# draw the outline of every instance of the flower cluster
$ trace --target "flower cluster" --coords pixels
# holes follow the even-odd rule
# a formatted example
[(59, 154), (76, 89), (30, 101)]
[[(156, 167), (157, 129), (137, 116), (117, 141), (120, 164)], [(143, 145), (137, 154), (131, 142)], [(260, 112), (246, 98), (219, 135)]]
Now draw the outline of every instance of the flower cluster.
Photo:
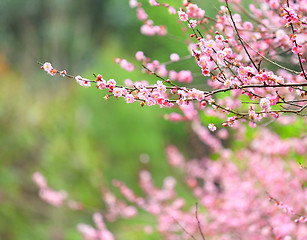
[(103, 219), (103, 216), (99, 213), (94, 213), (93, 215), (93, 219), (97, 228), (98, 229), (96, 229), (89, 225), (85, 224), (82, 223), (78, 224), (77, 228), (78, 230), (84, 238), (84, 239), (89, 240), (94, 240), (98, 239), (105, 240), (114, 240), (114, 237), (112, 233), (107, 229)]
[[(190, 88), (179, 84), (190, 84), (194, 78), (190, 70), (176, 71), (168, 68), (168, 64), (182, 60), (177, 53), (171, 53), (171, 62), (163, 63), (146, 57), (142, 51), (138, 51), (135, 56), (137, 61), (141, 62), (145, 73), (156, 75), (160, 82), (152, 85), (145, 82), (130, 82), (126, 87), (114, 84), (115, 80), (104, 81), (84, 79), (80, 76), (74, 77), (81, 86), (90, 86), (94, 81), (99, 89), (107, 88), (111, 94), (106, 96), (124, 97), (127, 103), (138, 101), (147, 106), (157, 105), (164, 107), (182, 106), (191, 102), (199, 102), (199, 111), (206, 111), (206, 114), (218, 116), (224, 120), (222, 126), (232, 126), (243, 119), (249, 119), (249, 126), (253, 127), (264, 118), (278, 119), (282, 113), (290, 113), (298, 115), (304, 115), (303, 110), (307, 107), (304, 103), (305, 89), (307, 78), (304, 68), (306, 47), (304, 44), (307, 40), (305, 32), (307, 27), (302, 16), (306, 11), (301, 2), (291, 2), (290, 6), (282, 5), (277, 1), (264, 1), (259, 9), (253, 4), (249, 4), (250, 16), (251, 20), (258, 19), (259, 27), (257, 28), (249, 21), (243, 21), (239, 13), (232, 13), (227, 0), (226, 5), (221, 7), (213, 25), (208, 32), (202, 33), (198, 30), (212, 19), (205, 16), (205, 11), (195, 4), (185, 0), (178, 12), (178, 18), (192, 30), (188, 46), (190, 57), (194, 57), (195, 61), (200, 68), (201, 73), (207, 80), (208, 87), (202, 89)], [(154, 25), (143, 8), (141, 3), (135, 0), (130, 0), (130, 6), (136, 9), (138, 19), (144, 23), (140, 32), (146, 35), (165, 35), (166, 27)], [(290, 51), (293, 56), (289, 56), (290, 61), (299, 65), (301, 72), (292, 70), (276, 62), (282, 61), (280, 55)], [(125, 59), (116, 58), (115, 62), (128, 71), (134, 71), (134, 65)], [(59, 72), (52, 67), (50, 63), (45, 63), (42, 68), (51, 75), (60, 74), (68, 77), (66, 71)], [(155, 1), (149, 1), (150, 5), (154, 7), (164, 6), (173, 14), (177, 12), (168, 4), (162, 4)], [(275, 72), (260, 66), (264, 60), (276, 66), (280, 69)], [(222, 95), (226, 92), (230, 92), (232, 100), (226, 98)], [(250, 100), (243, 104), (242, 97), (247, 96)], [(290, 32), (283, 29), (286, 22), (290, 28)], [(214, 111), (204, 110), (206, 106), (211, 107)], [(175, 117), (174, 120), (185, 119), (181, 117)], [(212, 97), (217, 95), (217, 101)], [(211, 124), (209, 129), (214, 129)], [(294, 59), (297, 54), (298, 60)], [(226, 115), (221, 115), (220, 111)]]
[[(248, 126), (253, 128), (264, 122), (268, 124), (276, 120), (281, 124), (292, 124), (296, 116), (306, 116), (307, 75), (305, 70), (306, 46), (307, 39), (306, 4), (302, 1), (261, 0), (259, 4), (250, 4), (247, 9), (242, 7), (239, 0), (226, 0), (215, 18), (207, 17), (203, 9), (188, 0), (183, 0), (180, 9), (153, 0), (149, 0), (150, 6), (167, 8), (170, 14), (178, 14), (179, 24), (183, 25), (183, 32), (188, 32), (187, 47), (189, 53), (185, 58), (176, 53), (170, 54), (170, 61), (162, 63), (157, 60), (152, 60), (139, 50), (135, 55), (136, 61), (141, 65), (144, 73), (156, 77), (156, 82), (124, 80), (124, 84), (120, 84), (114, 79), (105, 80), (99, 73), (93, 81), (79, 76), (68, 75), (66, 71), (57, 71), (49, 62), (42, 64), (42, 69), (53, 76), (58, 74), (75, 80), (82, 86), (95, 85), (97, 89), (107, 91), (106, 97), (124, 98), (127, 103), (139, 102), (143, 106), (177, 107), (179, 112), (172, 112), (164, 117), (171, 121), (190, 121), (192, 131), (210, 153), (214, 153), (214, 160), (207, 156), (187, 161), (175, 146), (171, 146), (166, 149), (169, 164), (182, 174), (184, 182), (198, 202), (201, 211), (188, 201), (184, 200), (176, 191), (176, 178), (166, 177), (161, 188), (155, 186), (149, 171), (143, 169), (139, 175), (139, 184), (144, 194), (140, 197), (124, 183), (118, 180), (112, 181), (127, 201), (120, 200), (107, 189), (103, 189), (103, 199), (106, 204), (105, 220), (112, 222), (120, 217), (128, 218), (137, 216), (139, 208), (157, 219), (156, 227), (145, 225), (144, 232), (151, 233), (154, 229), (165, 239), (224, 239), (306, 239), (307, 233), (306, 201), (307, 189), (304, 185), (307, 181), (306, 168), (290, 161), (295, 156), (304, 157), (307, 152), (307, 139), (305, 135), (300, 138), (284, 139), (263, 127), (250, 140), (245, 137), (246, 127), (244, 123), (248, 121)], [(168, 34), (165, 26), (155, 26), (138, 0), (129, 0), (130, 8), (136, 8), (137, 18), (142, 22), (141, 33), (150, 36), (157, 34), (161, 36)], [(84, 238), (89, 240), (104, 239), (113, 240), (113, 235), (108, 231), (100, 214), (94, 213), (95, 228), (81, 223), (78, 228)], [(199, 68), (199, 75), (205, 80), (200, 87), (187, 85), (195, 82), (195, 74), (188, 70), (177, 71), (170, 69), (170, 65), (177, 61), (192, 59)], [(58, 207), (67, 197), (53, 191), (56, 200), (41, 194), (44, 200)], [(125, 59), (118, 58), (114, 61), (127, 71), (133, 71), (136, 65)], [(51, 191), (40, 175), (35, 174), (34, 180), (41, 189)], [(222, 121), (202, 125), (201, 114)], [(234, 151), (224, 146), (232, 144), (230, 136), (241, 142)], [(228, 132), (227, 128), (218, 129), (219, 126), (234, 128), (235, 132)], [(230, 6), (230, 2), (238, 4), (237, 8)]]
[[(254, 138), (247, 142), (247, 146), (242, 147), (236, 151), (225, 148), (221, 142), (230, 136), (221, 132), (214, 137), (198, 121), (193, 121), (193, 130), (204, 144), (219, 154), (219, 160), (215, 161), (207, 157), (187, 161), (175, 146), (166, 147), (167, 160), (170, 166), (177, 168), (182, 174), (184, 183), (190, 189), (200, 208), (206, 211), (199, 211), (191, 202), (184, 200), (176, 190), (176, 179), (170, 176), (166, 177), (161, 188), (155, 187), (151, 174), (146, 170), (142, 170), (139, 174), (139, 185), (143, 192), (142, 196), (138, 196), (124, 183), (118, 180), (113, 180), (113, 186), (117, 187), (128, 203), (119, 199), (105, 187), (102, 192), (102, 197), (106, 204), (106, 208), (103, 219), (101, 214), (96, 212), (93, 216), (96, 228), (82, 223), (77, 226), (78, 230), (84, 238), (89, 240), (100, 239), (114, 239), (113, 235), (107, 228), (104, 219), (111, 223), (119, 218), (128, 218), (137, 217), (138, 212), (137, 208), (141, 209), (149, 214), (157, 220), (157, 224), (153, 227), (144, 222), (144, 231), (149, 234), (156, 230), (165, 239), (185, 239), (202, 235), (211, 239), (233, 239), (233, 235), (248, 239), (305, 239), (307, 234), (306, 221), (306, 188), (302, 188), (302, 184), (307, 181), (306, 170), (287, 160), (293, 153), (303, 156), (307, 153), (307, 138), (292, 138), (284, 140), (277, 135), (267, 130), (258, 131)], [(48, 188), (45, 178), (40, 173), (33, 173), (33, 180), (42, 189)], [(241, 125), (237, 130), (237, 140), (244, 129)], [(44, 199), (51, 204), (58, 206), (55, 202)], [(231, 159), (235, 159), (241, 164), (237, 165)]]
[[(138, 20), (142, 21), (143, 23), (140, 30), (143, 35), (152, 36), (156, 34), (160, 36), (163, 36), (167, 34), (167, 29), (164, 25), (158, 26), (159, 25), (154, 25), (154, 21), (150, 19), (148, 19), (148, 15), (142, 6), (142, 3), (137, 1), (138, 0), (129, 0), (129, 4), (131, 8), (136, 8), (136, 13)], [(157, 2), (154, 0), (149, 0), (150, 5), (153, 6), (158, 7), (163, 6), (168, 9), (168, 10), (170, 14), (174, 14), (176, 13), (176, 9), (168, 4), (161, 4)]]
[(62, 206), (66, 203), (69, 208), (76, 210), (80, 210), (84, 207), (80, 203), (72, 200), (68, 200), (68, 196), (67, 194), (64, 190), (58, 191), (56, 191), (49, 187), (45, 178), (41, 173), (37, 172), (33, 173), (32, 178), (33, 182), (39, 187), (39, 194), (40, 198), (49, 204), (58, 207)]
[[(146, 197), (139, 197), (123, 183), (116, 180), (113, 185), (118, 187), (127, 201), (136, 205), (156, 218), (158, 222), (155, 229), (166, 239), (176, 239), (179, 235), (181, 239), (186, 239), (192, 236), (196, 238), (201, 235), (200, 228), (202, 229), (202, 234), (211, 239), (233, 239), (233, 235), (248, 239), (304, 239), (307, 234), (307, 229), (305, 225), (307, 221), (305, 216), (297, 214), (297, 212), (306, 213), (305, 200), (306, 202), (306, 189), (301, 188), (301, 183), (307, 180), (305, 172), (299, 169), (297, 164), (287, 163), (286, 160), (301, 139), (289, 139), (285, 141), (272, 132), (263, 131), (245, 147), (236, 152), (226, 149), (221, 143), (218, 151), (220, 155), (218, 161), (214, 161), (206, 157), (202, 159), (196, 159), (185, 161), (182, 155), (175, 146), (169, 146), (166, 150), (169, 164), (183, 172), (184, 180), (186, 184), (191, 190), (199, 205), (206, 211), (198, 213), (199, 224), (195, 216), (195, 206), (188, 208), (189, 204), (176, 193), (175, 188), (176, 179), (167, 176), (161, 189), (154, 186), (151, 176), (148, 171), (141, 171), (139, 177), (139, 183)], [(232, 162), (233, 157), (243, 164), (244, 172), (240, 171), (239, 167)], [(304, 138), (304, 143), (299, 146), (302, 151), (307, 152), (307, 142)], [(272, 197), (269, 193), (288, 203), (283, 203)], [(207, 141), (205, 135), (203, 139), (206, 145), (211, 144), (211, 140)], [(195, 133), (200, 134), (199, 126), (194, 129)], [(270, 201), (274, 201), (277, 208)], [(295, 206), (295, 211), (291, 206)]]

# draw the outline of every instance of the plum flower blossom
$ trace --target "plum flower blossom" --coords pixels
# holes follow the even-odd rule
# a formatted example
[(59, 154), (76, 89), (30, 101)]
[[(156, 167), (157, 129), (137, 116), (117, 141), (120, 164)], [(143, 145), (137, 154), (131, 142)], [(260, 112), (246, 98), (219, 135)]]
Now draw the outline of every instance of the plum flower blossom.
[(131, 94), (127, 94), (125, 98), (126, 98), (127, 103), (133, 103), (134, 101), (134, 96)]
[(213, 132), (216, 131), (217, 128), (216, 127), (213, 123), (210, 123), (208, 126), (209, 130)]
[(82, 223), (78, 224), (77, 228), (78, 230), (86, 240), (114, 240), (114, 237), (112, 233), (107, 229), (102, 216), (100, 213), (94, 213), (93, 218), (94, 221), (97, 229), (96, 229), (91, 226)]
[(96, 81), (96, 87), (101, 90), (105, 89), (107, 86), (107, 84), (105, 80), (103, 79)]
[(189, 23), (189, 27), (191, 28), (195, 28), (197, 25), (197, 20), (190, 20)]
[(173, 62), (178, 62), (180, 60), (180, 56), (176, 53), (172, 53), (170, 56), (170, 60)]
[(113, 90), (114, 89), (116, 85), (116, 81), (113, 79), (111, 79), (107, 81), (107, 86), (111, 89), (109, 90)]
[(40, 198), (46, 202), (54, 206), (58, 207), (63, 205), (65, 200), (67, 199), (67, 194), (66, 192), (62, 190), (60, 191), (56, 191), (52, 189), (49, 187), (45, 178), (41, 173), (37, 172), (35, 172), (34, 174), (33, 172), (32, 178), (33, 182), (38, 186), (40, 190), (39, 193)]
[(144, 9), (140, 7), (138, 8), (137, 9), (137, 18), (141, 21), (145, 21), (148, 17), (148, 16)]
[(51, 64), (52, 63), (46, 62), (43, 64), (43, 69), (47, 72), (51, 71), (53, 68)]
[(52, 76), (53, 76), (57, 73), (57, 69), (56, 71), (52, 66), (51, 63), (47, 62), (45, 62), (42, 67), (43, 67), (43, 68), (46, 72)]
[(113, 95), (116, 97), (121, 97), (123, 94), (123, 89), (121, 88), (117, 87), (113, 89)]
[(185, 22), (188, 21), (188, 16), (186, 12), (185, 14), (184, 10), (183, 12), (181, 8), (178, 12), (179, 18), (180, 20)]
[(262, 98), (260, 101), (260, 106), (263, 110), (267, 111), (270, 110), (270, 100), (266, 98)]
[(137, 0), (129, 0), (129, 4), (130, 8), (135, 8), (139, 5), (138, 4)]
[(75, 77), (75, 79), (79, 84), (81, 86), (87, 87), (91, 86), (91, 83), (87, 80), (84, 79), (79, 75)]
[(136, 52), (135, 56), (137, 60), (138, 61), (142, 61), (146, 59), (145, 54), (144, 56), (144, 52), (140, 51), (139, 51), (137, 52)]
[(233, 83), (232, 82), (230, 79), (226, 79), (224, 83), (224, 86), (227, 87), (231, 87)]

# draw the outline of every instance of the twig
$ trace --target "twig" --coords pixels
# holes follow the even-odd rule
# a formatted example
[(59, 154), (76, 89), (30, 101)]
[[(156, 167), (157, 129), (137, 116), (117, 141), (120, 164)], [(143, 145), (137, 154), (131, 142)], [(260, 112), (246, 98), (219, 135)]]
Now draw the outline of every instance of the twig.
[(153, 71), (152, 71), (149, 69), (143, 64), (142, 63), (142, 67), (152, 74), (166, 83), (167, 83), (175, 87), (176, 85), (172, 83), (169, 79), (167, 80), (166, 80), (162, 77)]
[(195, 216), (197, 220), (198, 226), (202, 239), (205, 240), (205, 238), (200, 225), (200, 221), (198, 217), (198, 203), (196, 202)]
[(240, 36), (239, 32), (236, 26), (235, 22), (233, 18), (232, 13), (228, 4), (228, 0), (225, 0), (227, 8), (229, 11), (230, 17), (233, 24), (233, 26), (237, 34), (238, 38), (242, 45), (251, 62), (257, 71), (258, 69), (258, 67), (257, 66), (251, 57), (244, 44), (241, 37)]
[(260, 53), (252, 47), (251, 46), (251, 45), (247, 43), (244, 39), (241, 40), (251, 49), (264, 59), (269, 62), (277, 66), (278, 67), (293, 73), (295, 74), (299, 74), (300, 73), (296, 71), (285, 67), (271, 60)]
[[(302, 64), (301, 59), (300, 53), (298, 53), (297, 56), (298, 56), (299, 64), (305, 79), (307, 80), (307, 76)], [(290, 26), (293, 34), (295, 35), (295, 31), (294, 28), (293, 23), (290, 23)], [(293, 40), (293, 41), (295, 44), (296, 48), (298, 48), (298, 45), (296, 39)], [(287, 6), (290, 7), (289, 0), (287, 0)]]
[(181, 229), (188, 235), (193, 239), (196, 240), (196, 238), (185, 229), (177, 220), (173, 217), (174, 220)]

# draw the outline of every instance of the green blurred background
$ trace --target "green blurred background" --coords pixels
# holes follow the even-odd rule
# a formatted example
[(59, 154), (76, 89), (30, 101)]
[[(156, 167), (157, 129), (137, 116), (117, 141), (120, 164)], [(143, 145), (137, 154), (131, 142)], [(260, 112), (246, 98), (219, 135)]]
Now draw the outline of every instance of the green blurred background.
[[(104, 205), (100, 196), (101, 187), (110, 186), (113, 178), (124, 181), (134, 189), (138, 190), (136, 184), (139, 170), (143, 168), (150, 169), (159, 185), (164, 177), (171, 174), (165, 161), (165, 147), (171, 143), (176, 145), (189, 157), (195, 157), (192, 141), (195, 137), (190, 133), (186, 124), (179, 123), (175, 124), (165, 121), (163, 115), (169, 111), (158, 107), (141, 108), (139, 104), (125, 104), (122, 99), (103, 100), (104, 93), (93, 88), (82, 88), (72, 81), (57, 76), (52, 77), (42, 71), (37, 63), (49, 61), (58, 69), (66, 69), (70, 74), (91, 77), (93, 73), (101, 73), (105, 79), (114, 78), (120, 83), (128, 77), (134, 81), (145, 79), (152, 83), (157, 80), (141, 73), (141, 66), (134, 60), (135, 51), (143, 50), (149, 58), (167, 62), (171, 53), (178, 52), (182, 57), (188, 54), (185, 43), (185, 35), (181, 33), (181, 27), (177, 24), (177, 16), (169, 15), (166, 8), (150, 8), (147, 1), (143, 1), (145, 10), (157, 25), (167, 23), (169, 33), (165, 38), (140, 36), (139, 31), (141, 24), (136, 18), (134, 9), (129, 9), (128, 0), (1, 0), (0, 5), (0, 149), (0, 239), (8, 240), (13, 239), (23, 240), (30, 239), (82, 239), (76, 229), (78, 222), (92, 224), (92, 213), (96, 210), (104, 210)], [(53, 208), (38, 198), (38, 188), (32, 183), (31, 176), (34, 171), (39, 171), (47, 177), (49, 185), (56, 190), (65, 189), (69, 194), (70, 198), (84, 203), (88, 207), (85, 212), (73, 211), (63, 208)], [(142, 236), (139, 231), (130, 231), (131, 236), (122, 231), (129, 228), (125, 222), (107, 226), (120, 239), (130, 239)], [(114, 57), (126, 58), (137, 66), (133, 74), (122, 70), (113, 61)], [(171, 67), (178, 70), (195, 67), (192, 60), (188, 60)], [(150, 163), (142, 164), (139, 159), (141, 154), (147, 154), (150, 159)], [(215, 8), (206, 1), (206, 6), (199, 5), (207, 10)], [(152, 219), (148, 216), (140, 224), (152, 223)], [(174, 1), (174, 7), (178, 7), (181, 1)]]

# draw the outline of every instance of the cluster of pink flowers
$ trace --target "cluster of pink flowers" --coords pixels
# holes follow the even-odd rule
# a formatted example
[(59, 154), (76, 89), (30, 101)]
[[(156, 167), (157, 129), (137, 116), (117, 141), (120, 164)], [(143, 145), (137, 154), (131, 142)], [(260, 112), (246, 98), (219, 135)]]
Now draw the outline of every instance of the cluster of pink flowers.
[[(205, 237), (212, 239), (231, 239), (235, 238), (254, 239), (307, 239), (306, 217), (297, 213), (306, 214), (306, 189), (302, 188), (302, 183), (307, 180), (305, 169), (299, 169), (297, 164), (286, 161), (300, 139), (296, 138), (283, 140), (273, 133), (266, 130), (261, 132), (245, 147), (235, 152), (223, 147), (221, 142), (218, 149), (219, 155), (219, 161), (214, 161), (207, 157), (185, 161), (182, 155), (175, 146), (169, 146), (166, 150), (169, 164), (181, 171), (187, 185), (191, 190), (201, 209), (205, 209), (197, 214), (201, 223), (197, 222), (195, 215), (195, 207), (179, 196), (175, 190), (176, 180), (172, 177), (166, 177), (161, 189), (154, 186), (152, 178), (148, 171), (141, 171), (139, 177), (139, 184), (146, 197), (138, 196), (122, 182), (116, 180), (113, 185), (118, 187), (127, 201), (146, 211), (157, 219), (157, 224), (155, 228), (165, 239), (189, 239), (192, 235), (196, 238), (201, 235), (199, 228), (199, 223)], [(307, 153), (307, 143), (306, 138), (297, 153), (301, 154), (301, 150)], [(232, 159), (242, 162), (240, 167), (233, 163)], [(210, 146), (211, 142), (204, 137), (204, 143)], [(200, 133), (199, 126), (193, 130), (198, 134)], [(276, 206), (269, 200), (274, 200)], [(206, 133), (208, 137), (211, 133)], [(281, 200), (288, 203), (282, 203)], [(243, 173), (240, 168), (244, 169)]]
[(285, 7), (281, 10), (283, 10), (283, 16), (285, 20), (287, 23), (288, 24), (293, 23), (300, 24), (300, 20), (295, 10), (289, 7)]
[(68, 200), (68, 196), (66, 192), (67, 191), (61, 190), (62, 191), (57, 191), (49, 187), (45, 178), (41, 173), (37, 172), (33, 173), (32, 178), (33, 182), (39, 187), (39, 194), (40, 198), (49, 204), (54, 206), (57, 207), (63, 206), (65, 204), (71, 209), (77, 210), (81, 210), (83, 207), (81, 203), (72, 200)]
[(129, 62), (125, 59), (116, 58), (114, 61), (120, 65), (124, 70), (131, 72), (134, 70), (134, 66), (133, 64)]
[[(145, 73), (154, 74), (163, 83), (152, 84), (135, 82), (126, 87), (122, 86), (117, 86), (115, 80), (104, 81), (96, 80), (98, 89), (107, 88), (113, 94), (105, 96), (125, 97), (127, 103), (138, 101), (147, 106), (158, 105), (165, 107), (181, 106), (193, 102), (200, 102), (199, 112), (205, 110), (206, 114), (217, 116), (224, 119), (222, 126), (231, 126), (244, 119), (249, 119), (249, 126), (253, 127), (264, 118), (270, 117), (277, 120), (281, 113), (289, 113), (300, 114), (304, 107), (304, 98), (306, 91), (304, 87), (307, 76), (302, 65), (305, 61), (303, 54), (306, 49), (304, 43), (307, 39), (304, 32), (306, 28), (300, 17), (306, 10), (301, 3), (291, 2), (291, 6), (282, 6), (276, 1), (264, 1), (259, 9), (254, 4), (249, 5), (252, 19), (258, 19), (259, 25), (257, 30), (250, 21), (243, 21), (239, 14), (228, 11), (228, 5), (222, 6), (216, 18), (216, 22), (208, 33), (201, 33), (196, 28), (206, 24), (210, 19), (206, 18), (204, 10), (188, 1), (183, 1), (183, 5), (178, 12), (180, 20), (193, 30), (188, 45), (188, 49), (200, 68), (202, 74), (207, 80), (207, 84), (212, 89), (196, 89), (177, 85), (182, 83), (187, 84), (193, 82), (193, 75), (191, 71), (187, 70), (176, 71), (167, 69), (167, 65), (180, 60), (179, 55), (174, 52), (171, 56), (171, 62), (161, 63), (157, 60), (150, 60), (142, 51), (138, 51), (135, 56), (137, 61), (141, 62)], [(301, 72), (294, 71), (276, 63), (280, 69), (275, 72), (261, 67), (261, 58), (275, 64), (278, 55), (277, 48), (286, 52), (290, 50), (299, 57)], [(138, 19), (144, 23), (141, 32), (151, 35), (160, 32), (154, 25), (143, 8), (141, 3), (135, 0), (130, 0), (130, 6), (137, 9)], [(134, 65), (125, 59), (118, 58), (114, 60), (124, 69), (128, 71), (134, 71)], [(51, 63), (45, 63), (42, 68), (52, 75), (58, 74), (68, 76), (65, 71), (60, 72), (51, 67)], [(174, 9), (168, 4), (161, 4), (156, 1), (150, 1), (151, 6), (157, 7), (164, 6), (174, 15)], [(77, 76), (76, 81), (82, 86), (90, 86), (93, 81)], [(282, 29), (285, 24), (285, 18), (292, 18), (286, 22), (291, 23), (292, 34)], [(250, 105), (246, 106), (240, 102), (243, 94), (252, 101)], [(231, 100), (221, 96), (223, 92), (230, 92)], [(186, 120), (177, 114), (172, 114), (174, 120)], [(211, 106), (214, 111), (205, 109), (206, 106)], [(283, 11), (282, 15), (278, 15), (278, 10)], [(148, 26), (155, 28), (156, 30), (149, 30)], [(298, 59), (290, 58), (295, 63)], [(213, 98), (219, 94), (218, 100)], [(210, 130), (215, 129), (210, 124)], [(228, 114), (235, 115), (229, 117)]]
[[(245, 146), (236, 151), (232, 151), (224, 147), (221, 140), (230, 137), (223, 132), (214, 137), (197, 122), (193, 121), (193, 129), (203, 142), (207, 146), (219, 153), (218, 162), (207, 157), (187, 161), (174, 145), (166, 148), (168, 162), (171, 166), (177, 168), (183, 177), (185, 183), (191, 190), (200, 210), (195, 209), (193, 202), (185, 201), (176, 191), (176, 179), (170, 176), (165, 178), (162, 188), (155, 187), (150, 173), (146, 170), (142, 170), (139, 175), (139, 184), (144, 194), (143, 196), (136, 195), (127, 185), (120, 181), (114, 180), (113, 185), (118, 188), (130, 205), (119, 199), (108, 190), (104, 188), (102, 192), (102, 196), (106, 204), (106, 209), (104, 215), (107, 221), (112, 222), (121, 217), (126, 218), (137, 217), (137, 207), (155, 217), (158, 224), (152, 228), (145, 221), (143, 230), (149, 234), (154, 231), (159, 232), (164, 239), (187, 239), (193, 236), (197, 238), (201, 235), (199, 226), (202, 230), (202, 234), (211, 239), (231, 239), (235, 238), (258, 239), (296, 239), (305, 240), (307, 235), (306, 218), (307, 210), (305, 205), (307, 193), (307, 189), (302, 187), (303, 183), (307, 181), (306, 169), (300, 168), (297, 164), (287, 160), (294, 153), (302, 156), (307, 153), (307, 138), (294, 138), (283, 140), (278, 135), (266, 130), (258, 131), (254, 138)], [(95, 212), (94, 216), (95, 228), (86, 224), (79, 224), (77, 228), (85, 239), (91, 240), (102, 239), (115, 239), (106, 227), (101, 214)], [(33, 180), (42, 189), (48, 188), (46, 181), (40, 173), (33, 173)], [(241, 136), (244, 128), (237, 129), (237, 139)], [(42, 198), (55, 206), (61, 205)], [(198, 211), (199, 223), (195, 216), (195, 211)], [(241, 163), (237, 166), (233, 161), (233, 159)]]
[(56, 191), (52, 189), (49, 187), (45, 178), (41, 173), (37, 172), (35, 172), (32, 177), (33, 181), (40, 189), (39, 195), (43, 200), (52, 205), (58, 207), (62, 205), (67, 198), (67, 193), (64, 191)]
[(113, 235), (106, 227), (103, 217), (100, 213), (94, 213), (93, 215), (93, 219), (95, 223), (96, 227), (97, 228), (93, 228), (92, 226), (85, 224), (82, 223), (78, 224), (77, 228), (78, 230), (84, 238), (84, 239), (89, 240), (114, 240), (114, 236)]
[[(137, 1), (138, 0), (129, 0), (129, 4), (131, 8), (136, 8), (137, 16), (138, 20), (142, 21), (143, 23), (140, 30), (143, 35), (152, 36), (156, 34), (160, 35), (158, 36), (163, 36), (167, 34), (167, 29), (164, 25), (158, 26), (159, 25), (154, 25), (154, 21), (150, 19), (148, 19), (148, 15), (142, 6), (142, 3)], [(158, 7), (163, 6), (168, 9), (168, 10), (170, 14), (174, 14), (176, 13), (176, 9), (168, 4), (161, 4), (157, 2), (154, 0), (149, 0), (150, 5), (153, 6)]]
[[(56, 75), (58, 72), (58, 71), (53, 68), (51, 64), (52, 63), (46, 62), (45, 62), (42, 67), (42, 69), (52, 76)], [(63, 73), (60, 74), (65, 74), (66, 72), (64, 69)]]
[[(173, 121), (190, 121), (192, 130), (209, 152), (214, 154), (214, 160), (207, 156), (187, 161), (175, 146), (171, 146), (166, 149), (169, 164), (177, 169), (199, 205), (199, 209), (189, 202), (180, 197), (176, 190), (176, 178), (166, 177), (161, 188), (156, 188), (148, 170), (141, 170), (139, 177), (139, 184), (145, 196), (138, 196), (124, 183), (118, 180), (113, 180), (113, 185), (118, 188), (128, 203), (118, 199), (107, 189), (103, 189), (103, 198), (106, 203), (105, 219), (111, 222), (119, 217), (128, 218), (136, 216), (139, 208), (155, 217), (157, 221), (155, 228), (146, 226), (146, 232), (150, 233), (154, 230), (160, 233), (163, 238), (169, 240), (197, 238), (204, 239), (203, 235), (211, 239), (292, 239), (307, 240), (307, 209), (305, 205), (307, 198), (307, 189), (304, 185), (307, 180), (306, 169), (291, 161), (295, 157), (301, 157), (307, 154), (307, 137), (283, 139), (262, 126), (251, 139), (247, 139), (245, 121), (252, 128), (264, 122), (268, 124), (276, 120), (281, 124), (292, 124), (296, 116), (305, 116), (307, 76), (305, 70), (307, 31), (306, 15), (307, 10), (305, 1), (286, 0), (284, 5), (280, 0), (261, 0), (259, 5), (250, 4), (248, 9), (229, 5), (230, 2), (240, 4), (240, 0), (225, 0), (225, 5), (221, 7), (215, 19), (206, 16), (204, 10), (188, 0), (182, 0), (182, 6), (177, 11), (168, 4), (162, 4), (154, 0), (149, 0), (150, 5), (154, 7), (164, 6), (172, 14), (178, 13), (179, 23), (184, 25), (183, 31), (191, 33), (186, 45), (190, 56), (199, 67), (199, 73), (206, 81), (205, 87), (199, 88), (186, 86), (194, 81), (193, 73), (188, 70), (175, 71), (167, 69), (170, 64), (185, 59), (174, 52), (170, 56), (170, 62), (161, 63), (157, 60), (152, 60), (141, 51), (136, 52), (135, 59), (142, 65), (144, 73), (153, 75), (157, 78), (156, 82), (125, 80), (122, 86), (113, 79), (105, 80), (99, 73), (94, 81), (53, 69), (50, 63), (42, 63), (42, 68), (52, 76), (59, 74), (65, 77), (73, 78), (82, 86), (90, 86), (93, 82), (99, 90), (108, 90), (105, 100), (112, 96), (125, 99), (127, 103), (139, 102), (143, 106), (178, 107), (179, 111), (168, 114), (164, 118)], [(130, 8), (136, 8), (138, 20), (144, 22), (140, 32), (145, 35), (165, 35), (167, 31), (165, 26), (156, 26), (137, 0), (129, 0)], [(113, 239), (113, 235), (107, 230), (101, 215), (95, 213), (94, 218), (97, 229), (86, 225), (79, 224), (78, 228), (86, 240)], [(116, 62), (126, 71), (133, 71), (134, 65), (125, 59), (116, 58)], [(201, 115), (222, 120), (203, 126)], [(231, 136), (242, 143), (233, 150), (229, 149), (224, 145), (233, 146)], [(36, 181), (41, 189), (48, 190), (47, 185), (36, 176)], [(41, 197), (55, 205), (61, 205), (64, 200), (63, 195), (57, 203), (46, 197)], [(219, 129), (219, 125), (231, 127), (234, 131), (229, 133), (227, 128)], [(235, 13), (235, 9), (248, 16), (243, 18), (239, 13)], [(289, 62), (298, 68), (289, 68)], [(214, 22), (208, 26), (209, 21)]]

